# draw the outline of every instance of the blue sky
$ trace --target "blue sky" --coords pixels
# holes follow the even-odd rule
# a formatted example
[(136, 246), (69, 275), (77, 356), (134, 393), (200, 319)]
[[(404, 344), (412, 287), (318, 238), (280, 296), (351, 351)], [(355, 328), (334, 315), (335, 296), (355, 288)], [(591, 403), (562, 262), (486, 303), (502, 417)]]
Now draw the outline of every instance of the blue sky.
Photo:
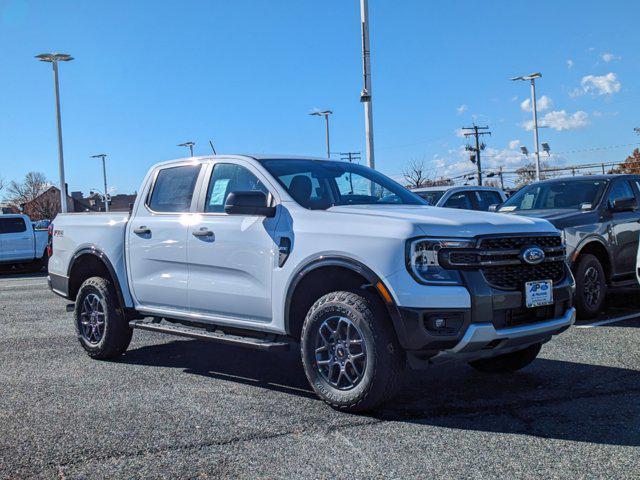
[[(185, 155), (178, 143), (195, 140), (197, 153), (209, 154), (208, 139), (213, 139), (220, 153), (260, 152), (324, 155), (324, 129), (321, 118), (306, 115), (314, 108), (331, 108), (332, 151), (364, 151), (364, 119), (359, 97), (361, 78), (358, 0), (112, 1), (107, 2), (0, 0), (0, 39), (4, 52), (0, 83), (0, 177), (11, 181), (34, 169), (57, 181), (55, 122), (51, 67), (32, 58), (42, 51), (66, 52), (77, 59), (61, 66), (61, 87), (67, 180), (71, 191), (101, 186), (101, 171), (91, 154), (107, 152), (109, 183), (122, 193), (135, 190), (150, 164)], [(528, 84), (507, 81), (511, 75), (542, 71), (537, 95), (546, 96), (540, 118), (550, 126), (540, 132), (555, 153), (550, 164), (622, 161), (633, 146), (574, 152), (578, 150), (639, 143), (632, 127), (640, 126), (638, 117), (640, 53), (637, 31), (640, 3), (624, 1), (598, 2), (572, 1), (500, 2), (370, 1), (375, 136), (377, 168), (397, 178), (409, 160), (423, 160), (432, 175), (453, 176), (474, 168), (462, 151), (464, 140), (455, 134), (460, 127), (476, 122), (489, 125), (494, 135), (487, 139), (486, 166), (512, 169), (524, 162), (518, 145), (532, 147), (531, 132), (526, 130)]]

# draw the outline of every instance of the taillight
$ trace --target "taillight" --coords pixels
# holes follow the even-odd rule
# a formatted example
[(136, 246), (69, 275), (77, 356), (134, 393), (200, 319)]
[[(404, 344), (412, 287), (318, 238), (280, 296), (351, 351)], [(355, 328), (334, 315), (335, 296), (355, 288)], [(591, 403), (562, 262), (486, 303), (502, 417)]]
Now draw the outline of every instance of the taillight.
[(49, 258), (51, 258), (53, 251), (53, 223), (50, 223), (48, 227), (48, 235), (47, 250), (47, 254)]

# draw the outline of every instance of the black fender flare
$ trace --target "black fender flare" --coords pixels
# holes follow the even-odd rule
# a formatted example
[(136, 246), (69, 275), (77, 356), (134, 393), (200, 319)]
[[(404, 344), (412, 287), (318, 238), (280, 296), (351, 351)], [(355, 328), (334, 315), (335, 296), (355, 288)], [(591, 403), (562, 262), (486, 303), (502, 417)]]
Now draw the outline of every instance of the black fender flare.
[(74, 253), (70, 260), (67, 272), (67, 276), (71, 281), (71, 271), (78, 261), (85, 255), (91, 255), (98, 258), (102, 262), (109, 273), (112, 282), (115, 288), (117, 296), (121, 306), (125, 309), (126, 305), (119, 280), (119, 279), (112, 264), (106, 254), (102, 251), (94, 247), (84, 247)]
[(294, 293), (301, 280), (308, 274), (316, 269), (321, 267), (334, 266), (345, 268), (359, 274), (366, 279), (371, 288), (375, 289), (378, 295), (382, 297), (377, 287), (378, 283), (382, 284), (392, 302), (382, 299), (383, 303), (386, 307), (398, 334), (400, 334), (397, 329), (401, 324), (400, 317), (400, 313), (394, 299), (390, 294), (385, 284), (377, 274), (363, 263), (349, 257), (339, 256), (322, 256), (311, 260), (298, 267), (290, 282), (286, 292), (284, 312), (284, 324), (286, 333), (291, 334), (291, 326), (290, 309)]
[[(613, 260), (610, 247), (600, 236), (594, 235), (590, 235), (581, 240), (574, 252), (572, 256), (576, 259), (580, 256), (584, 247), (591, 243), (598, 243), (604, 248), (607, 253), (607, 257), (610, 265), (613, 269)], [(570, 261), (570, 266), (572, 269), (575, 263), (573, 258)]]

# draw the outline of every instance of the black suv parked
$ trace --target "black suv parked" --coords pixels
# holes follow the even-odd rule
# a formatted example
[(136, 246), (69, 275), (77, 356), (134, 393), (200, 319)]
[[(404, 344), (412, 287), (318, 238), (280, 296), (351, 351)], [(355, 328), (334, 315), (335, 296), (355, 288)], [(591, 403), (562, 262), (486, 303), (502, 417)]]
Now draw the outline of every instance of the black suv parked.
[(584, 318), (594, 317), (602, 307), (607, 287), (636, 285), (635, 269), (640, 229), (640, 213), (638, 201), (640, 197), (640, 175), (595, 175), (555, 179), (538, 182), (524, 187), (499, 207), (498, 211), (547, 219), (564, 233), (567, 246), (567, 257), (576, 281), (576, 305), (579, 314)]

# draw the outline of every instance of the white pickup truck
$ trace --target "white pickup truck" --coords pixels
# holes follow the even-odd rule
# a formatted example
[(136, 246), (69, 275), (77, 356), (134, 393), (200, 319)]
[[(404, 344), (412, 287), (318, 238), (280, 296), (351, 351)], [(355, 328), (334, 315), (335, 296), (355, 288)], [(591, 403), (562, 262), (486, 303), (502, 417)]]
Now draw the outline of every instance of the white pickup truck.
[(512, 372), (534, 361), (543, 343), (575, 323), (572, 301), (573, 278), (566, 264), (561, 236), (546, 220), (433, 207), (384, 175), (360, 165), (318, 159), (226, 155), (175, 160), (153, 166), (144, 180), (131, 213), (59, 214), (53, 225), (49, 279), (52, 290), (70, 300), (79, 341), (92, 358), (111, 359), (126, 351), (135, 328), (272, 350), (300, 347), (303, 366), (312, 388), (326, 403), (341, 410), (360, 411), (371, 409), (389, 399), (397, 389), (396, 379), (407, 364), (415, 369), (447, 360), (461, 360), (484, 372)]
[(17, 266), (24, 266), (35, 269), (39, 269), (45, 266), (48, 258), (47, 251), (48, 234), (46, 230), (36, 230), (28, 215), (12, 214), (4, 214), (0, 216), (0, 267)]

